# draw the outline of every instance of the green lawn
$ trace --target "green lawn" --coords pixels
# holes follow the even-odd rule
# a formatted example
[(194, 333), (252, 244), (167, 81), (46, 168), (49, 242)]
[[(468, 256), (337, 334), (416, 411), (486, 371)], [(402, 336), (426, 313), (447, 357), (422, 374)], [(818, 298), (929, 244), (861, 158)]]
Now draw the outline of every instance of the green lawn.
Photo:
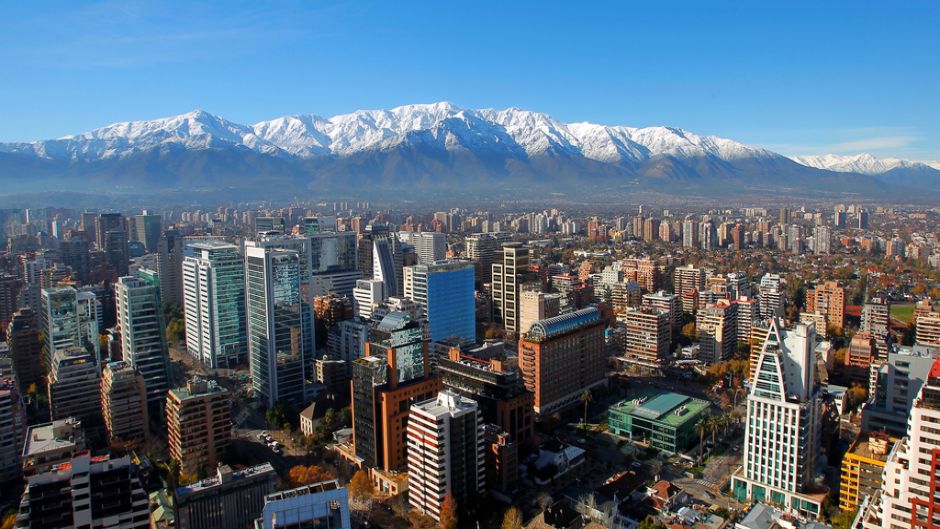
[(912, 304), (902, 304), (900, 305), (892, 305), (890, 309), (890, 314), (892, 318), (902, 321), (906, 323), (910, 323), (913, 317), (914, 305)]

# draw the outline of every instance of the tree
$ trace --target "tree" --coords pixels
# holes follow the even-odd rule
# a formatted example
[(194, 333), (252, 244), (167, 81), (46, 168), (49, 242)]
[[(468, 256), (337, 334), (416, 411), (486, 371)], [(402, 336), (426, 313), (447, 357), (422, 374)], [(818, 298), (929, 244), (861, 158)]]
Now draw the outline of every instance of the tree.
[(336, 417), (336, 411), (332, 408), (328, 408), (325, 413), (324, 418), (325, 423), (328, 427), (332, 427), (335, 425)]
[(439, 527), (442, 529), (457, 529), (458, 522), (456, 501), (451, 493), (446, 494), (441, 506)]
[(704, 442), (704, 438), (705, 434), (708, 429), (707, 420), (708, 422), (708, 417), (705, 417), (697, 423), (694, 427), (694, 431), (700, 435), (699, 454), (699, 462), (701, 462), (703, 458)]
[(351, 497), (358, 500), (363, 500), (371, 498), (373, 491), (372, 483), (367, 474), (366, 471), (359, 469), (353, 476), (348, 485), (348, 490)]
[(291, 468), (288, 473), (288, 480), (295, 486), (300, 486), (329, 480), (335, 478), (332, 472), (322, 467), (315, 465), (308, 466), (298, 465)]
[(589, 404), (593, 402), (593, 395), (590, 389), (585, 389), (580, 395), (579, 399), (584, 405), (584, 418), (583, 423), (586, 429), (588, 417), (588, 408)]
[(505, 511), (502, 522), (501, 529), (522, 529), (523, 525), (523, 519), (521, 513), (517, 507), (511, 507)]
[(667, 526), (657, 520), (652, 516), (648, 516), (637, 525), (637, 529), (663, 529)]
[(13, 529), (16, 523), (17, 511), (12, 511), (3, 516), (2, 522), (0, 522), (0, 529)]
[(866, 401), (868, 396), (868, 392), (867, 389), (854, 382), (846, 393), (846, 412), (855, 410), (858, 406)]

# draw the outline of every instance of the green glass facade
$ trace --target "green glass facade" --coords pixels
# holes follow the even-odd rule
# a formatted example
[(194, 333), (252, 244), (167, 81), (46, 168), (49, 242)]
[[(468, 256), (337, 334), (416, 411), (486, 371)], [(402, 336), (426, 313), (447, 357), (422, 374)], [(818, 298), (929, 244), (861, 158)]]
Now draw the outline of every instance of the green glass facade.
[(649, 392), (631, 400), (623, 401), (611, 407), (608, 411), (609, 428), (612, 433), (638, 441), (642, 441), (657, 449), (672, 453), (680, 452), (691, 447), (699, 440), (699, 436), (695, 431), (695, 425), (704, 418), (709, 407), (708, 402), (676, 393), (663, 393)]

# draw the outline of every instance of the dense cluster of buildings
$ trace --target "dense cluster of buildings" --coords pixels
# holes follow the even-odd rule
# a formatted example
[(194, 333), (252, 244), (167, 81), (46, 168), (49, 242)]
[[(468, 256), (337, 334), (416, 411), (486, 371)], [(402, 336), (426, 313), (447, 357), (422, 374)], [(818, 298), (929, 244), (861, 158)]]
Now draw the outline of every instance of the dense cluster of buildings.
[[(280, 492), (272, 466), (240, 467), (228, 459), (239, 398), (248, 397), (262, 410), (311, 410), (311, 403), (350, 404), (351, 436), (334, 447), (343, 458), (365, 471), (377, 492), (407, 495), (410, 508), (439, 522), (447, 496), (464, 505), (487, 493), (509, 499), (527, 484), (557, 481), (584, 466), (584, 450), (536, 434), (536, 422), (587, 417), (589, 403), (611, 383), (611, 373), (651, 376), (699, 373), (742, 357), (748, 360), (747, 374), (716, 381), (715, 392), (733, 385), (744, 393), (741, 467), (730, 479), (731, 497), (743, 503), (771, 504), (792, 516), (824, 518), (823, 433), (832, 415), (828, 371), (837, 371), (868, 394), (840, 468), (839, 507), (858, 511), (864, 527), (926, 527), (934, 515), (933, 410), (940, 381), (935, 365), (940, 349), (940, 313), (926, 294), (918, 298), (907, 347), (891, 311), (893, 291), (852, 293), (858, 280), (823, 267), (814, 282), (731, 257), (757, 251), (796, 260), (864, 253), (940, 266), (940, 243), (930, 229), (871, 231), (896, 221), (896, 211), (837, 205), (833, 211), (753, 208), (689, 213), (583, 218), (556, 209), (516, 214), (456, 209), (422, 216), (375, 210), (366, 203), (269, 209), (121, 213), (27, 210), (23, 218), (2, 212), (7, 249), (0, 257), (0, 323), (6, 346), (0, 352), (0, 482), (23, 483), (18, 526), (142, 527), (151, 520), (144, 464), (130, 453), (154, 439), (166, 440), (167, 456), (186, 485), (172, 492), (177, 527), (293, 527), (305, 523), (350, 526), (344, 488), (331, 481)], [(710, 401), (671, 391), (638, 391), (607, 409), (608, 434), (678, 456), (701, 444), (703, 423), (718, 410)], [(181, 376), (170, 349), (201, 367), (208, 376)], [(680, 494), (662, 486), (644, 495), (662, 510)], [(750, 511), (751, 523), (778, 520), (778, 512), (761, 508)], [(829, 339), (846, 342), (840, 365), (835, 365)], [(304, 433), (315, 431), (313, 411), (302, 418)], [(702, 252), (720, 252), (729, 259), (712, 262)], [(629, 477), (620, 476), (604, 486), (613, 491)]]

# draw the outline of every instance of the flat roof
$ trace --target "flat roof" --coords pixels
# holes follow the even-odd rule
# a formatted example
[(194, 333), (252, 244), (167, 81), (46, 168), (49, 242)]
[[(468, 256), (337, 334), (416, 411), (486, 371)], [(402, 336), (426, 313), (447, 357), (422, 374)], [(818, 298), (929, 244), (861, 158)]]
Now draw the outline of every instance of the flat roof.
[[(710, 406), (708, 402), (677, 393), (671, 392), (648, 391), (634, 399), (622, 401), (611, 408), (616, 411), (629, 414), (633, 416), (666, 424), (675, 427), (697, 418)], [(675, 410), (684, 406), (688, 411), (680, 415), (674, 414)], [(645, 399), (642, 403), (637, 401)]]
[[(33, 426), (28, 428), (22, 456), (27, 457), (39, 454), (78, 446), (76, 437), (81, 435), (81, 427), (79, 422), (70, 418)], [(62, 434), (61, 438), (56, 434)]]

